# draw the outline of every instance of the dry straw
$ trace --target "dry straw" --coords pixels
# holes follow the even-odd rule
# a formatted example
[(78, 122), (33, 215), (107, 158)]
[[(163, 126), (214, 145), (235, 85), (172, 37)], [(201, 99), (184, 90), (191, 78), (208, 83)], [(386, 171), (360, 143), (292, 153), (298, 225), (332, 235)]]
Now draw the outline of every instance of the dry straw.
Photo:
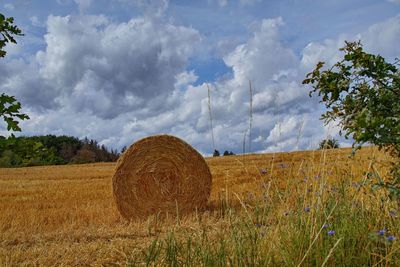
[(127, 219), (140, 218), (145, 218), (153, 214), (159, 214), (163, 215), (170, 214), (185, 214), (197, 209), (198, 210), (205, 209), (210, 193), (212, 180), (210, 171), (203, 157), (193, 148), (188, 144), (180, 139), (169, 135), (158, 135), (145, 138), (133, 144), (119, 159), (113, 179), (113, 191), (118, 209), (123, 217)]

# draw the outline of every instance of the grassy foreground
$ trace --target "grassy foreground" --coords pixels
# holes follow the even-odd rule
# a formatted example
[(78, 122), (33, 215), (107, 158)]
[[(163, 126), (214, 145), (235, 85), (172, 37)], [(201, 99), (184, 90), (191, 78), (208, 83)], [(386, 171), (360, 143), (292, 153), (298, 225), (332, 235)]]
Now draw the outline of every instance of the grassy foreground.
[(119, 215), (113, 202), (111, 183), (114, 164), (75, 165), (10, 169), (0, 169), (0, 266), (49, 266), (54, 265), (77, 266), (125, 265), (132, 266), (341, 266), (400, 266), (400, 213), (395, 203), (388, 201), (383, 192), (370, 190), (370, 182), (364, 172), (374, 170), (384, 177), (386, 172), (387, 158), (375, 148), (363, 148), (354, 159), (348, 157), (350, 150), (346, 149), (207, 158), (213, 177), (213, 186), (208, 209), (183, 218), (172, 217), (161, 221), (154, 217), (144, 221), (126, 222)]

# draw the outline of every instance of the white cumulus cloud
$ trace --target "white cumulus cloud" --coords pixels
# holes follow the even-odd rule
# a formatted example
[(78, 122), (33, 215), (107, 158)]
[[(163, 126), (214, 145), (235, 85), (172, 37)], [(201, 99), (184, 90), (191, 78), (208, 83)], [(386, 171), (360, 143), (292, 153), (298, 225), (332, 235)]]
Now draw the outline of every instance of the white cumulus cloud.
[[(203, 36), (195, 29), (176, 25), (158, 16), (145, 15), (118, 24), (104, 16), (79, 15), (71, 16), (49, 16), (46, 24), (45, 47), (30, 59), (11, 59), (5, 64), (0, 64), (0, 72), (5, 75), (0, 81), (0, 85), (6, 92), (17, 96), (32, 119), (21, 123), (25, 134), (70, 134), (81, 138), (86, 136), (93, 138), (110, 147), (120, 148), (150, 134), (169, 133), (183, 138), (204, 153), (212, 153), (208, 99), (208, 89), (206, 84), (195, 84), (199, 78), (195, 69), (188, 69), (188, 64)], [(281, 31), (285, 26), (283, 18), (265, 19), (258, 22), (247, 40), (225, 51), (223, 59), (226, 65), (232, 69), (232, 74), (209, 82), (212, 116), (216, 148), (220, 150), (242, 151), (244, 137), (246, 136), (246, 151), (249, 147), (249, 80), (252, 84), (253, 94), (253, 118), (251, 136), (251, 151), (271, 151), (315, 148), (323, 137), (336, 136), (338, 129), (334, 125), (324, 126), (319, 118), (324, 109), (316, 97), (308, 98), (309, 89), (301, 85), (306, 73), (312, 70), (317, 62), (323, 60), (330, 66), (340, 59), (341, 55), (338, 49), (344, 45), (344, 41), (361, 39), (367, 51), (383, 54), (389, 61), (399, 54), (399, 33), (400, 17), (396, 16), (366, 28), (358, 36), (341, 35), (317, 42), (311, 42), (297, 53), (281, 39)], [(156, 3), (169, 3), (156, 0), (149, 8), (165, 10)], [(136, 0), (135, 5), (144, 4)]]

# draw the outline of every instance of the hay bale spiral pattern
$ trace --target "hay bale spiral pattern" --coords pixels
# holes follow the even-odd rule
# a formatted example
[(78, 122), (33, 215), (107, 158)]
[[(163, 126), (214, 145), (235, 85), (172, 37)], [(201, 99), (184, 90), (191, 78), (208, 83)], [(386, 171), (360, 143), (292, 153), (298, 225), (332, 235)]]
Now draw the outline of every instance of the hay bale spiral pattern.
[(168, 135), (158, 135), (145, 138), (133, 144), (119, 159), (113, 179), (113, 191), (115, 200), (119, 211), (123, 217), (127, 219), (140, 218), (145, 218), (153, 214), (185, 214), (196, 209), (202, 210), (206, 206), (211, 190), (211, 184), (212, 180), (210, 171), (203, 157), (192, 147), (180, 139), (176, 137)]

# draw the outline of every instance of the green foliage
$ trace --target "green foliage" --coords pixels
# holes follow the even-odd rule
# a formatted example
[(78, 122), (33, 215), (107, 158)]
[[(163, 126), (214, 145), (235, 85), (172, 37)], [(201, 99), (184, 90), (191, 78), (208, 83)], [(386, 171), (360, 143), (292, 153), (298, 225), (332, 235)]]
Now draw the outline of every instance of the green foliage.
[(39, 165), (55, 165), (73, 163), (88, 163), (97, 162), (116, 161), (119, 155), (115, 150), (108, 151), (105, 146), (99, 146), (96, 141), (87, 139), (81, 140), (74, 137), (49, 135), (45, 136), (19, 137), (0, 138), (0, 167), (34, 166)]
[[(155, 232), (153, 240), (142, 250), (133, 249), (132, 254), (127, 256), (128, 266), (144, 265), (149, 266), (382, 266), (398, 266), (400, 257), (398, 240), (390, 241), (389, 236), (397, 237), (400, 218), (381, 208), (381, 201), (373, 201), (368, 205), (362, 205), (354, 189), (353, 182), (346, 179), (337, 184), (338, 190), (333, 191), (320, 185), (326, 185), (323, 177), (312, 185), (296, 182), (296, 193), (305, 191), (302, 186), (314, 186), (315, 192), (297, 196), (292, 207), (288, 200), (293, 197), (292, 187), (287, 187), (278, 192), (268, 191), (269, 200), (255, 198), (253, 203), (243, 204), (242, 209), (230, 206), (216, 206), (227, 210), (219, 212), (225, 216), (212, 225), (203, 222), (208, 218), (200, 213), (198, 220), (189, 227), (169, 226), (167, 233)], [(282, 206), (292, 208), (283, 214)], [(383, 229), (385, 233), (378, 233)]]
[(14, 96), (9, 96), (4, 93), (0, 95), (0, 117), (4, 117), (3, 118), (7, 125), (7, 130), (10, 131), (10, 130), (15, 131), (21, 131), (21, 129), (18, 124), (18, 121), (14, 118), (18, 118), (22, 120), (29, 119), (29, 116), (20, 112), (21, 106), (20, 102), (17, 101)]
[(18, 165), (21, 161), (21, 159), (14, 153), (10, 150), (5, 150), (0, 158), (0, 167), (10, 167)]
[(325, 62), (319, 62), (314, 70), (308, 74), (302, 84), (311, 84), (313, 88), (309, 95), (316, 93), (322, 98), (321, 102), (325, 103), (327, 110), (321, 117), (326, 123), (337, 120), (346, 137), (352, 137), (354, 141), (353, 146), (358, 150), (364, 143), (371, 143), (388, 152), (394, 157), (391, 186), (393, 185), (400, 191), (400, 175), (398, 170), (400, 163), (400, 82), (399, 59), (393, 64), (387, 63), (382, 56), (365, 53), (360, 42), (346, 42), (346, 46), (339, 49), (345, 53), (343, 59), (327, 70), (322, 70)]
[(229, 151), (225, 150), (223, 154), (223, 156), (225, 156), (236, 155), (231, 151)]
[[(14, 96), (9, 96), (4, 93), (0, 95), (0, 117), (4, 117), (3, 118), (7, 125), (7, 130), (17, 131), (21, 131), (21, 129), (18, 125), (18, 121), (14, 119), (17, 118), (21, 120), (29, 119), (28, 115), (24, 114), (20, 112), (21, 106), (20, 102), (18, 102)], [(13, 36), (14, 35), (19, 36), (23, 35), (20, 30), (17, 26), (13, 25), (14, 19), (11, 17), (7, 18), (2, 14), (0, 12), (0, 32), (1, 36), (0, 43), (0, 57), (4, 57), (7, 53), (3, 49), (8, 42), (17, 43)]]
[(341, 147), (339, 145), (339, 141), (333, 138), (329, 138), (331, 139), (326, 139), (322, 140), (319, 144), (319, 149), (333, 149)]
[(340, 49), (345, 52), (344, 59), (335, 64), (332, 68), (322, 71), (325, 62), (319, 62), (313, 72), (309, 73), (302, 84), (310, 84), (314, 87), (310, 94), (317, 92), (328, 110), (322, 117), (326, 123), (338, 119), (339, 124), (346, 133), (345, 137), (351, 136), (358, 146), (368, 142), (390, 151), (393, 155), (400, 156), (400, 73), (395, 64), (386, 63), (382, 56), (365, 53), (360, 42), (346, 42), (346, 46)]
[(13, 25), (14, 20), (12, 17), (8, 18), (7, 18), (2, 14), (0, 12), (0, 31), (1, 35), (0, 44), (0, 57), (4, 57), (6, 55), (6, 51), (2, 50), (6, 45), (9, 42), (13, 43), (17, 43), (13, 35), (22, 36), (21, 30), (17, 27), (18, 26)]

